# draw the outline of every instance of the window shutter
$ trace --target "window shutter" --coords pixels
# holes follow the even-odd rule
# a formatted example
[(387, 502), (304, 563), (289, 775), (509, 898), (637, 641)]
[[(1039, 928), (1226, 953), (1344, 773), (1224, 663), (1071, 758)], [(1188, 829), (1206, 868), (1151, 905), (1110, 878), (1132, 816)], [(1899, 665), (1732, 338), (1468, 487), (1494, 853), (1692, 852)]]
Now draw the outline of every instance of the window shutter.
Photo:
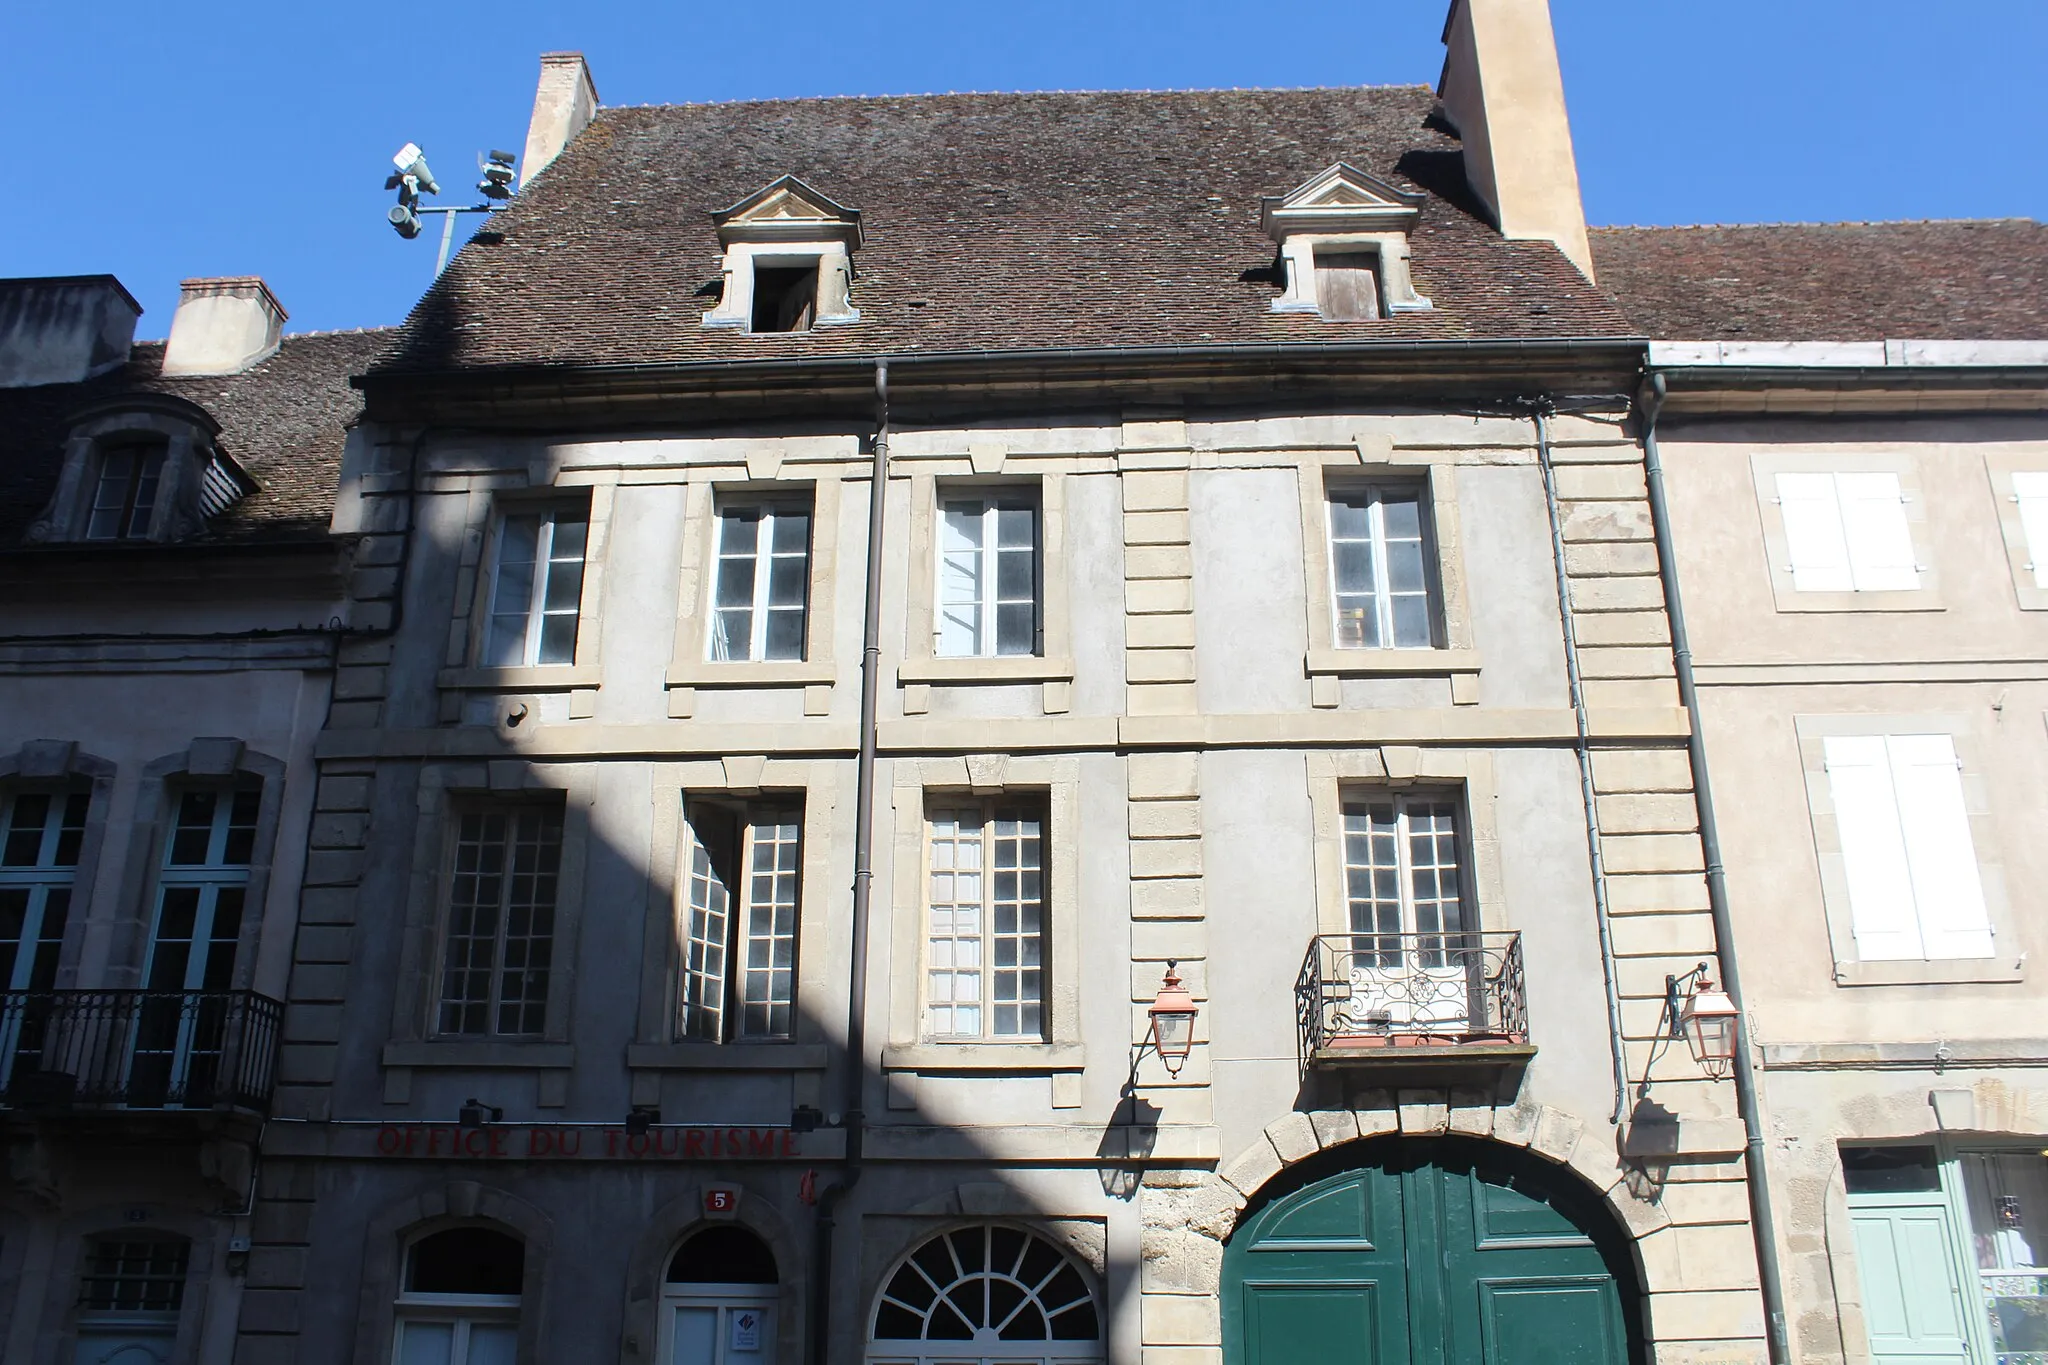
[(1909, 865), (1883, 736), (1843, 736), (1824, 739), (1824, 756), (1837, 822), (1851, 909), (1852, 930), (1858, 957), (1863, 960), (1919, 959), (1923, 954)]
[(1832, 474), (1783, 473), (1775, 478), (1795, 590), (1801, 591), (1850, 591), (1855, 587)]
[(1992, 938), (1952, 740), (1948, 735), (1889, 736), (1887, 742), (1925, 954), (1930, 959), (1991, 957), (1993, 950)]
[(2014, 496), (2019, 509), (2034, 586), (2048, 588), (2048, 472), (2016, 472), (2011, 476)]
[(1874, 472), (1842, 473), (1835, 476), (1840, 501), (1842, 521), (1855, 588), (1859, 591), (1907, 591), (1919, 588), (1919, 578), (1897, 474)]

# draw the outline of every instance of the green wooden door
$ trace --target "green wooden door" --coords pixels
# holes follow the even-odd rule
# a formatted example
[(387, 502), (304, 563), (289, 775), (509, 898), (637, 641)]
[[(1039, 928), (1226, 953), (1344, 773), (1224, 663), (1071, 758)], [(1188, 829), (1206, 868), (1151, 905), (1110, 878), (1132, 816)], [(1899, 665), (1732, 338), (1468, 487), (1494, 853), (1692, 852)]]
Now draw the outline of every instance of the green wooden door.
[(1862, 1282), (1864, 1313), (1872, 1359), (1890, 1365), (1961, 1365), (1970, 1358), (1963, 1292), (1956, 1269), (1958, 1254), (1954, 1224), (1940, 1196), (1914, 1193), (1852, 1193), (1849, 1198), (1858, 1268)]
[(1226, 1252), (1222, 1289), (1224, 1340), (1228, 1365), (1611, 1365), (1626, 1365), (1627, 1337), (1620, 1294), (1600, 1249), (1542, 1185), (1507, 1169), (1468, 1159), (1428, 1160), (1413, 1152), (1402, 1162), (1331, 1175), (1267, 1206), (1238, 1230)]

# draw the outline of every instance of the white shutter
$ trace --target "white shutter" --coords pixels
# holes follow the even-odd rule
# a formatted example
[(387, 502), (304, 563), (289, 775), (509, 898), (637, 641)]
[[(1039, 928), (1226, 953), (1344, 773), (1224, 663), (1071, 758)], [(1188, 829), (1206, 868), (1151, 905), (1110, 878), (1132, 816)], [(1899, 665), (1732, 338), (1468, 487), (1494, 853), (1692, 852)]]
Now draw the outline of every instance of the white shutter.
[(1835, 475), (1842, 522), (1856, 591), (1911, 591), (1921, 586), (1897, 474), (1876, 472), (1845, 472)]
[(2014, 472), (2011, 477), (2013, 492), (2018, 507), (2027, 547), (2029, 565), (2035, 587), (2048, 587), (2048, 472)]
[(1990, 957), (1993, 952), (1992, 937), (1965, 807), (1955, 752), (1948, 735), (1889, 736), (1887, 743), (1925, 954), (1929, 959)]
[(1825, 474), (1782, 473), (1776, 476), (1776, 485), (1795, 589), (1799, 591), (1851, 591), (1855, 584), (1837, 502), (1833, 475)]
[(1839, 736), (1824, 739), (1825, 764), (1837, 820), (1857, 955), (1862, 960), (1916, 959), (1923, 956), (1908, 859), (1895, 798), (1885, 739), (1879, 736)]

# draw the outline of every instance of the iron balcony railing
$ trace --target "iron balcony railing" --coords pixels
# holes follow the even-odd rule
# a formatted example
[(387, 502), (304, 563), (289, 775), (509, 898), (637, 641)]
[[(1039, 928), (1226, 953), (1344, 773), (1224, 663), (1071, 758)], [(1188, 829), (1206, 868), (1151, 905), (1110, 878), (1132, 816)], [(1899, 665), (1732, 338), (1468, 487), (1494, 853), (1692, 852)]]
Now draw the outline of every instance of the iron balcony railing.
[(161, 992), (137, 990), (0, 992), (0, 1107), (18, 1110), (117, 1109), (151, 1111), (230, 1108), (266, 1112), (271, 1098), (283, 1004), (250, 991)]
[(1488, 1043), (1526, 1044), (1528, 1029), (1520, 933), (1453, 932), (1449, 933), (1367, 933), (1319, 936), (1312, 941), (1297, 981), (1297, 1013), (1303, 1062), (1370, 1048)]

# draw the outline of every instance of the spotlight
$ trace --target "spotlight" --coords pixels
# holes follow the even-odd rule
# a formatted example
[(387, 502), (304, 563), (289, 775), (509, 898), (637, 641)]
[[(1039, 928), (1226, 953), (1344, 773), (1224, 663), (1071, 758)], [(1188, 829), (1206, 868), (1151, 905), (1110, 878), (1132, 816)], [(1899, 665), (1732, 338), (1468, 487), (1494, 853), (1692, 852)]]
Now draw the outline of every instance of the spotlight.
[(645, 1135), (651, 1127), (660, 1124), (661, 1116), (658, 1108), (643, 1106), (635, 1106), (626, 1117), (624, 1127), (627, 1134), (633, 1136)]
[(488, 154), (488, 158), (479, 157), (479, 168), (483, 176), (476, 188), (490, 200), (501, 201), (509, 199), (512, 194), (511, 182), (514, 176), (514, 153), (494, 149)]
[(488, 1105), (473, 1097), (464, 1102), (458, 1112), (458, 1126), (464, 1130), (479, 1129), (490, 1123), (502, 1121), (504, 1111), (500, 1107)]
[(788, 1124), (793, 1132), (806, 1133), (816, 1131), (820, 1125), (823, 1115), (819, 1109), (806, 1103), (795, 1106)]

